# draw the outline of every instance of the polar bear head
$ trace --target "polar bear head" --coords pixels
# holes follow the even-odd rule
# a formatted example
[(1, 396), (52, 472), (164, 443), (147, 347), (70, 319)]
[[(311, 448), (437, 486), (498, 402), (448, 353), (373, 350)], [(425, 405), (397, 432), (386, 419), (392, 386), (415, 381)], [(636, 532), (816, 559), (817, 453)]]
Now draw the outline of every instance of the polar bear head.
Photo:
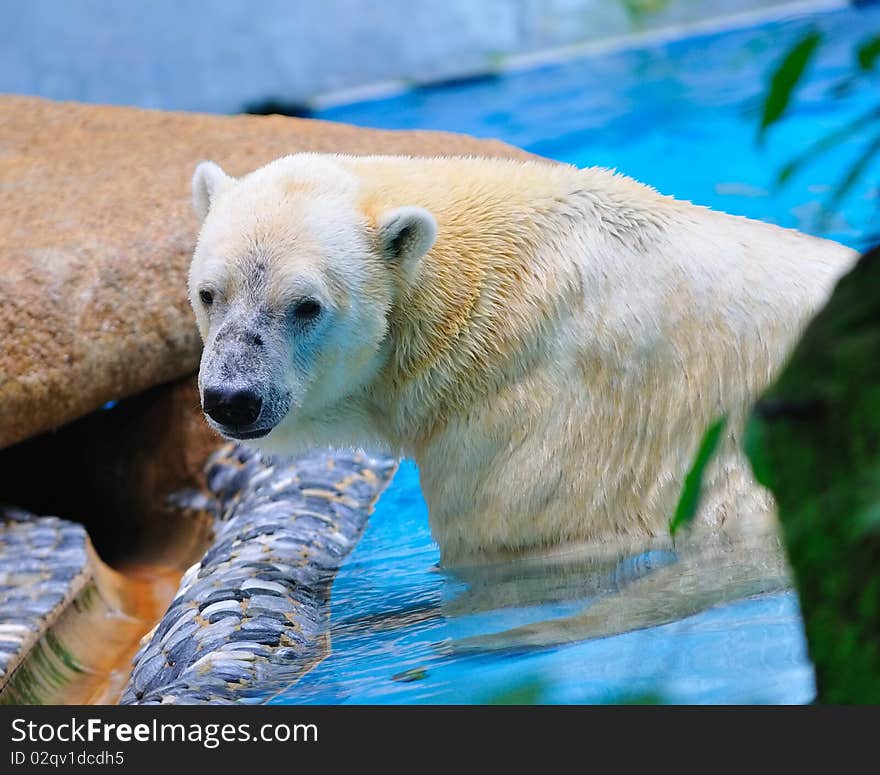
[(189, 275), (190, 299), (204, 344), (198, 380), (203, 409), (210, 424), (226, 438), (254, 441), (268, 451), (291, 452), (291, 447), (318, 442), (333, 443), (332, 427), (356, 402), (351, 398), (366, 391), (387, 357), (389, 314), (405, 283), (412, 282), (420, 262), (435, 241), (436, 223), (431, 214), (418, 206), (400, 206), (367, 213), (362, 205), (358, 178), (337, 157), (303, 154), (283, 158), (236, 180), (211, 161), (199, 164), (192, 179), (193, 203), (202, 224)]

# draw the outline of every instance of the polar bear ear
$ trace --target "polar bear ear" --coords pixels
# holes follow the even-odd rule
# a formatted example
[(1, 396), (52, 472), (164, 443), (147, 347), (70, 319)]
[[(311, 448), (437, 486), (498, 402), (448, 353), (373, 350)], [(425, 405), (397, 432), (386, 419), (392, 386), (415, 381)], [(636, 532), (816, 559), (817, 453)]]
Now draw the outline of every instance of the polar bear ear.
[(378, 223), (378, 232), (380, 249), (386, 258), (408, 273), (414, 273), (419, 261), (432, 248), (437, 235), (437, 224), (431, 213), (421, 207), (407, 206), (388, 211), (381, 216)]
[(204, 161), (197, 166), (192, 179), (192, 189), (193, 207), (200, 220), (204, 220), (208, 213), (212, 201), (218, 192), (233, 180), (225, 173), (219, 165), (210, 161)]

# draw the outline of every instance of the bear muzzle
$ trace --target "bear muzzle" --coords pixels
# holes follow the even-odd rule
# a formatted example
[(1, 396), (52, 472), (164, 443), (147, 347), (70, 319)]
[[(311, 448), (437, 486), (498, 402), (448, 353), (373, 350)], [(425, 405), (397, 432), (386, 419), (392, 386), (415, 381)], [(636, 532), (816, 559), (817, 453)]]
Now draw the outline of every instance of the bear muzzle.
[(259, 438), (268, 434), (272, 429), (271, 425), (264, 427), (254, 427), (260, 417), (263, 405), (263, 399), (257, 391), (251, 388), (232, 388), (224, 386), (206, 386), (202, 394), (202, 409), (224, 436), (242, 440)]

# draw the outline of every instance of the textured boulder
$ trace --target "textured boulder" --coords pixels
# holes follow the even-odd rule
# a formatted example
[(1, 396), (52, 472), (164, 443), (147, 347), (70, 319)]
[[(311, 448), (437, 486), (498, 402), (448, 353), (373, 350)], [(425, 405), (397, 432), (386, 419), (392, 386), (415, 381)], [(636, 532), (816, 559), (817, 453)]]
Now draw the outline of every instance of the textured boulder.
[(189, 178), (197, 160), (214, 158), (233, 174), (241, 174), (280, 155), (301, 151), (429, 155), (464, 154), (523, 157), (525, 153), (501, 143), (436, 132), (394, 132), (361, 129), (339, 124), (272, 116), (210, 116), (53, 102), (34, 98), (0, 96), (0, 448), (61, 425), (115, 400), (195, 371), (200, 343), (186, 299), (186, 273), (198, 226), (189, 206)]

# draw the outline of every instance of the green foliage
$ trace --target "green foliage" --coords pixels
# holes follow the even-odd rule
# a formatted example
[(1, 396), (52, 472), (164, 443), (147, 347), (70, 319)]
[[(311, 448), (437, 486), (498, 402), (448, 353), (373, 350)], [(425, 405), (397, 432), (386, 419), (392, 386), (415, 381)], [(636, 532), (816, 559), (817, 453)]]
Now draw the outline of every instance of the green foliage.
[(632, 22), (637, 25), (643, 22), (647, 16), (663, 11), (669, 4), (669, 0), (620, 0), (621, 3)]
[(700, 444), (693, 464), (685, 480), (680, 498), (675, 512), (669, 524), (670, 535), (674, 536), (677, 531), (691, 523), (698, 509), (701, 495), (704, 471), (714, 454), (721, 438), (726, 424), (726, 417), (722, 417), (710, 425), (705, 432)]
[(857, 50), (857, 60), (862, 70), (867, 71), (872, 70), (880, 54), (880, 35), (862, 43)]
[(880, 148), (880, 133), (875, 137), (849, 167), (835, 188), (829, 204), (832, 209), (836, 208), (854, 186)]
[(757, 404), (746, 433), (746, 450), (758, 480), (772, 491), (778, 505), (784, 538), (801, 602), (810, 654), (815, 666), (819, 701), (835, 703), (880, 703), (880, 248), (862, 258), (854, 270), (840, 281), (830, 301), (809, 326), (780, 377)]
[(880, 121), (880, 105), (821, 138), (781, 168), (778, 174), (778, 183), (784, 184), (803, 167), (820, 155), (847, 141), (872, 122)]
[[(795, 156), (778, 171), (777, 185), (785, 185), (804, 167), (821, 155), (855, 139), (864, 131), (877, 126), (876, 133), (842, 175), (825, 206), (824, 217), (835, 210), (861, 179), (873, 159), (880, 151), (880, 101), (877, 106), (855, 120), (821, 137)], [(771, 75), (767, 91), (764, 98), (761, 121), (758, 131), (759, 143), (763, 140), (768, 129), (784, 118), (811, 61), (815, 58), (823, 41), (819, 32), (811, 31), (800, 38), (785, 54)], [(880, 36), (874, 36), (861, 42), (854, 52), (853, 72), (840, 79), (829, 91), (832, 95), (842, 96), (860, 79), (873, 77), (880, 54)]]
[(803, 36), (787, 53), (771, 76), (769, 88), (764, 103), (758, 139), (762, 139), (766, 129), (779, 120), (784, 114), (791, 100), (792, 96), (822, 40), (820, 33), (813, 31)]
[(500, 693), (491, 698), (487, 704), (492, 705), (532, 705), (541, 704), (545, 693), (545, 682), (540, 678), (535, 677)]

